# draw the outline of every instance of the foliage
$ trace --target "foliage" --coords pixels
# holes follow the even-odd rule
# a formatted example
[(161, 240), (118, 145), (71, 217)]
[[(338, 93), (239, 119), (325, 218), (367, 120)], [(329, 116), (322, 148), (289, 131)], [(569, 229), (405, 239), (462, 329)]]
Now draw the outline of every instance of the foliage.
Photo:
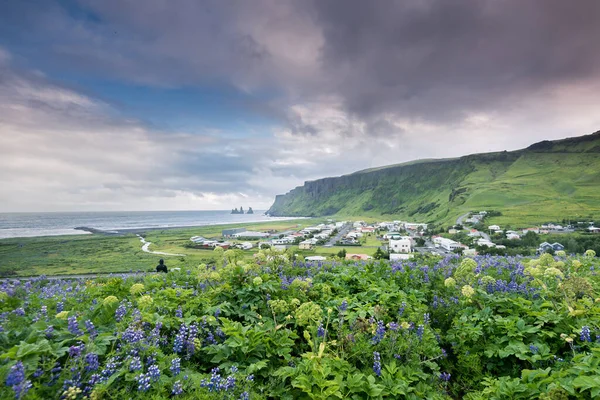
[(544, 254), (538, 258), (477, 256), (424, 257), (392, 263), (382, 259), (369, 262), (293, 262), (291, 255), (265, 250), (253, 262), (238, 258), (236, 252), (218, 250), (216, 266), (202, 265), (164, 274), (146, 273), (90, 279), (60, 279), (4, 280), (0, 287), (0, 398), (45, 399), (179, 398), (194, 399), (364, 399), (451, 399), (599, 398), (600, 391), (600, 283), (598, 259), (591, 253), (577, 258)]

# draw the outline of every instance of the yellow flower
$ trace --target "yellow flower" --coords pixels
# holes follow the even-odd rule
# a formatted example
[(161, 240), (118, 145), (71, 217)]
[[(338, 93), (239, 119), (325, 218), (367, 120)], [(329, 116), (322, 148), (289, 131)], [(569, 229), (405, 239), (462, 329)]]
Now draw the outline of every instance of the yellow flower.
[(70, 387), (65, 391), (62, 393), (63, 397), (68, 400), (75, 400), (82, 391), (80, 388), (76, 387)]
[(140, 283), (135, 283), (137, 284), (132, 285), (130, 289), (130, 293), (133, 295), (139, 294), (145, 290), (145, 286), (144, 285)]
[(116, 296), (110, 295), (111, 296), (107, 296), (103, 301), (103, 305), (105, 306), (109, 306), (113, 304), (118, 303), (119, 300), (118, 299)]
[(253, 280), (253, 284), (256, 286), (260, 286), (263, 282), (262, 278), (260, 277), (255, 277)]
[(153, 300), (151, 296), (147, 295), (143, 295), (145, 296), (140, 297), (138, 301), (138, 304), (140, 308), (145, 308), (150, 306), (153, 304)]
[(9, 297), (7, 293), (6, 292), (0, 291), (0, 301), (5, 301)]
[(475, 293), (475, 290), (469, 285), (464, 285), (461, 290), (462, 295), (468, 298), (472, 297)]
[(410, 324), (408, 322), (404, 321), (399, 325), (404, 329), (406, 329), (410, 328)]
[(68, 316), (68, 311), (63, 311), (57, 314), (56, 313), (56, 318), (66, 320)]
[(306, 330), (304, 330), (303, 335), (306, 341), (309, 342), (311, 341), (311, 337), (310, 333)]
[(565, 340), (567, 343), (571, 343), (573, 342), (573, 338), (569, 337), (565, 338)]
[(450, 277), (444, 281), (444, 283), (445, 287), (452, 288), (456, 286), (456, 280), (454, 278)]

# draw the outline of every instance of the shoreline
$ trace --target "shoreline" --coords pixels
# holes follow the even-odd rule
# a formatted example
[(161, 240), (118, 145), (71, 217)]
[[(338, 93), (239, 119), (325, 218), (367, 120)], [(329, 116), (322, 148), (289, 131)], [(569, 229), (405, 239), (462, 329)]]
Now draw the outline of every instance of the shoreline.
[(73, 228), (75, 232), (66, 234), (64, 233), (53, 235), (51, 234), (35, 236), (19, 236), (0, 238), (0, 242), (5, 240), (22, 239), (31, 239), (49, 237), (77, 236), (90, 235), (120, 236), (129, 234), (138, 235), (149, 231), (187, 229), (201, 228), (211, 226), (239, 225), (241, 226), (253, 224), (266, 224), (279, 221), (285, 221), (310, 219), (313, 217), (270, 217), (274, 220), (245, 221), (237, 223), (233, 222), (226, 222), (208, 223), (200, 225), (184, 225), (160, 227), (142, 227), (115, 229), (99, 229), (91, 227), (81, 226)]

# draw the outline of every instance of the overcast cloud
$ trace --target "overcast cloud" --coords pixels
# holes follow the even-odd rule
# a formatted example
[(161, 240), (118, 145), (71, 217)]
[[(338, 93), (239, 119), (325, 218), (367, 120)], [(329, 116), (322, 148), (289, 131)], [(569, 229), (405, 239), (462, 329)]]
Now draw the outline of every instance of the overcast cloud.
[(422, 158), (451, 157), (478, 152), (518, 149), (540, 140), (583, 135), (600, 129), (600, 51), (600, 2), (594, 0), (564, 1), (427, 0), (366, 2), (357, 0), (299, 1), (266, 0), (248, 1), (140, 0), (27, 1), (7, 0), (0, 5), (0, 195), (0, 211), (222, 209), (241, 205), (267, 209), (274, 197), (308, 180)]

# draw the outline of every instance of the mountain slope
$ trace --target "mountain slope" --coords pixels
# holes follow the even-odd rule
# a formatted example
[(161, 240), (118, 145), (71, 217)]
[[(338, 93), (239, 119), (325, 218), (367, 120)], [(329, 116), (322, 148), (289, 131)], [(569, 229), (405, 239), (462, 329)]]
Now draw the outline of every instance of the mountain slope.
[(541, 222), (551, 220), (573, 219), (600, 215), (600, 131), (590, 135), (555, 141), (543, 141), (518, 151), (476, 154), (453, 159), (425, 160), (366, 170), (343, 176), (309, 181), (284, 195), (278, 195), (268, 213), (274, 216), (322, 216), (327, 215), (350, 216), (390, 216), (408, 218), (418, 221), (437, 221), (448, 222), (467, 211), (483, 209), (503, 211), (499, 221)]

